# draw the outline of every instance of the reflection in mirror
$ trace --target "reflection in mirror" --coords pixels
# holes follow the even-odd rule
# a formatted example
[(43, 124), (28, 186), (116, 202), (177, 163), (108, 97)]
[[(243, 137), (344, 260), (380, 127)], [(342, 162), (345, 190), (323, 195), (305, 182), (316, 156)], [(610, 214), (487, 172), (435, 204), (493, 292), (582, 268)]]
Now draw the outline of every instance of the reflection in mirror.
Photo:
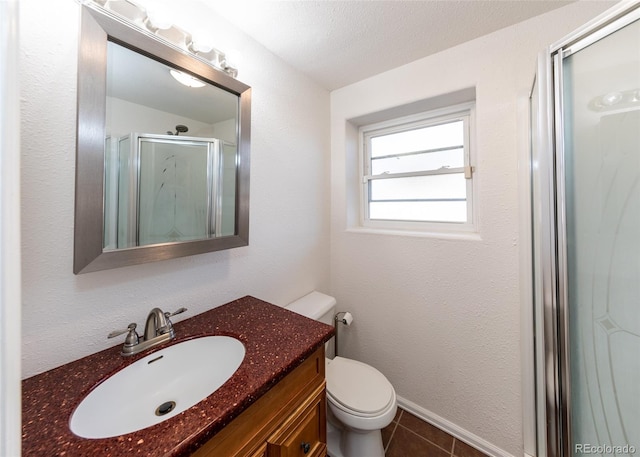
[(82, 28), (78, 73), (78, 128), (76, 182), (76, 214), (74, 251), (74, 273), (82, 273), (248, 245), (250, 88), (215, 68), (207, 61), (130, 24), (98, 7), (86, 5), (82, 7)]
[(235, 231), (235, 177), (237, 141), (238, 96), (112, 42), (107, 43), (104, 239), (103, 249), (110, 250), (171, 242), (177, 242), (233, 235)]

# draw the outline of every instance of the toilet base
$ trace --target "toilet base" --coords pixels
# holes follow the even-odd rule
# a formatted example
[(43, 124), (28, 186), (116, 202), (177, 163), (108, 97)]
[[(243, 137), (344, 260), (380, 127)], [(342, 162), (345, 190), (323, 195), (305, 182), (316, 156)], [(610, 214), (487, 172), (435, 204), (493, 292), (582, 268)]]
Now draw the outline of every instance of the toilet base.
[(344, 457), (340, 448), (341, 434), (341, 430), (329, 422), (327, 422), (327, 457)]
[(384, 449), (380, 430), (364, 431), (348, 430), (337, 426), (330, 422), (327, 422), (327, 449), (329, 457), (384, 457)]

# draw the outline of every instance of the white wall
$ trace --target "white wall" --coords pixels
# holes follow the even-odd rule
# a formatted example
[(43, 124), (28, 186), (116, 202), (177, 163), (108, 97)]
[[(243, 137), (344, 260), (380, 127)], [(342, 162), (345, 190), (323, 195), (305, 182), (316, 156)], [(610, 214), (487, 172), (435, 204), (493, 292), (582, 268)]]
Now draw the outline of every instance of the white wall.
[[(423, 416), (439, 422), (493, 454), (523, 454), (520, 328), (518, 163), (524, 142), (517, 135), (519, 123), (526, 122), (518, 108), (532, 86), (538, 52), (607, 8), (611, 3), (579, 2), (390, 71), (331, 93), (332, 192), (331, 197), (331, 287), (341, 309), (353, 312), (355, 323), (341, 332), (341, 354), (371, 363), (388, 376), (402, 400)], [(349, 120), (374, 112), (471, 87), (476, 87), (476, 128), (474, 142), (477, 192), (474, 205), (478, 215), (478, 237), (466, 239), (380, 235), (354, 230), (351, 204), (357, 183), (353, 183), (356, 127)]]
[(72, 0), (57, 2), (20, 1), (21, 28), (22, 140), (23, 375), (27, 377), (116, 344), (116, 340), (106, 340), (107, 333), (135, 321), (141, 326), (148, 312), (154, 305), (170, 311), (184, 305), (190, 310), (175, 319), (180, 320), (248, 294), (280, 304), (287, 303), (314, 289), (328, 290), (329, 94), (221, 19), (201, 13), (193, 14), (218, 34), (221, 49), (238, 49), (242, 54), (239, 79), (252, 87), (251, 198), (250, 246), (243, 248), (77, 276), (72, 274), (77, 55), (80, 6)]
[[(118, 113), (107, 121), (106, 135), (117, 138), (134, 132), (164, 135), (168, 132), (175, 132), (175, 125), (182, 124), (186, 125), (189, 130), (183, 136), (213, 137), (214, 126), (197, 120), (151, 108), (114, 97), (106, 97), (107, 103), (107, 112)], [(231, 141), (236, 142), (233, 135)], [(232, 120), (235, 127), (235, 119)]]

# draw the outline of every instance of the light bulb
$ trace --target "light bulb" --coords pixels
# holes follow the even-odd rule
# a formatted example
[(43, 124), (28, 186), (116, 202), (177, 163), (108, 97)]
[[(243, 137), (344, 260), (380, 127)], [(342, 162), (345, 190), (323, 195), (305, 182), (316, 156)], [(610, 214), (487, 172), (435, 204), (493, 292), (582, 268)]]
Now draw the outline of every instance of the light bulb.
[(151, 27), (156, 29), (165, 30), (170, 28), (173, 24), (171, 19), (171, 15), (166, 11), (160, 8), (156, 8), (152, 9), (147, 9), (147, 20)]
[(192, 34), (190, 46), (191, 52), (199, 52), (206, 53), (210, 52), (213, 48), (212, 44), (213, 40), (207, 33), (197, 32)]
[(240, 68), (239, 67), (242, 63), (242, 54), (238, 51), (234, 49), (232, 49), (226, 52), (225, 53), (225, 59), (228, 65), (236, 69)]

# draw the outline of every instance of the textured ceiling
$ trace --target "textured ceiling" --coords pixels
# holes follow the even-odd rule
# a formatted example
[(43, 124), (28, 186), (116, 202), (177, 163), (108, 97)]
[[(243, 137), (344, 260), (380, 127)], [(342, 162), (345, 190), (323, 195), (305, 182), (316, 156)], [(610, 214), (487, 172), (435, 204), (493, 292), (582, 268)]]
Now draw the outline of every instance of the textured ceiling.
[(550, 0), (400, 0), (390, 1), (368, 0), (199, 0), (204, 4), (250, 35), (272, 52), (329, 90), (336, 89), (440, 51), (565, 5), (572, 1)]

